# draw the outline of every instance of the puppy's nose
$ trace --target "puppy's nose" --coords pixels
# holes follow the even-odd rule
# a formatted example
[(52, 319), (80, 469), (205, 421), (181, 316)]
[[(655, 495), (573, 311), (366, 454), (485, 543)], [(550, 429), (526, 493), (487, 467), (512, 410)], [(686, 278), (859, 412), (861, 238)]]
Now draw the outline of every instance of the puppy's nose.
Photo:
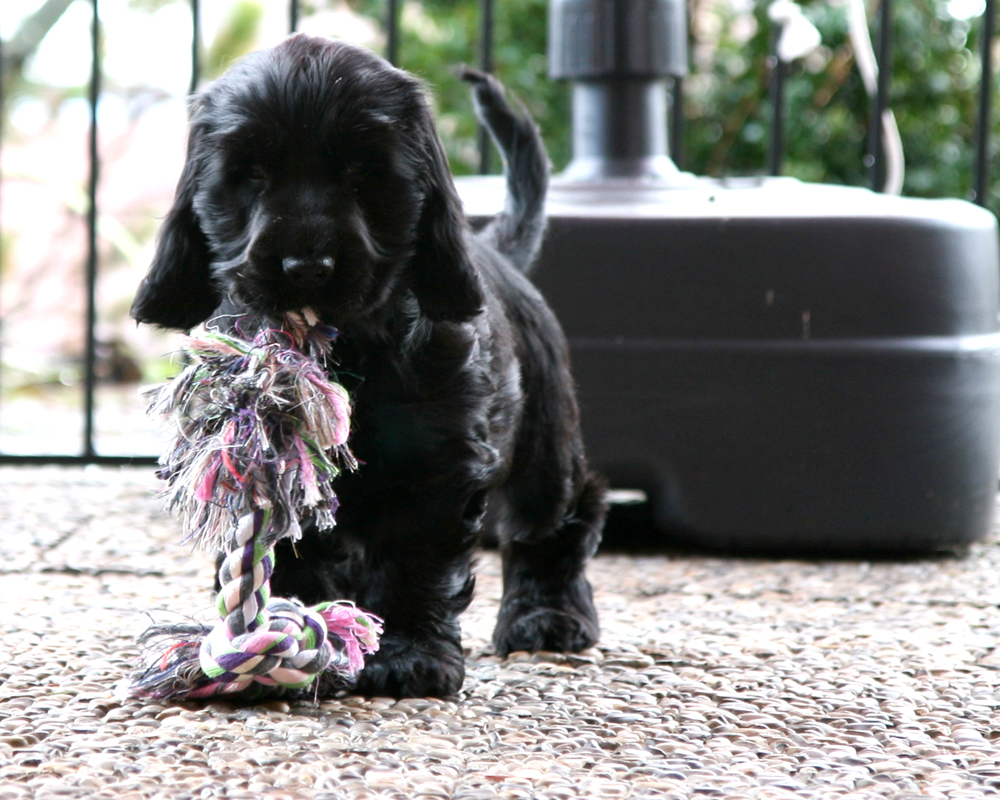
[(285, 275), (295, 284), (306, 287), (317, 286), (327, 279), (333, 271), (334, 265), (334, 259), (328, 255), (321, 257), (287, 257), (282, 260), (282, 268)]

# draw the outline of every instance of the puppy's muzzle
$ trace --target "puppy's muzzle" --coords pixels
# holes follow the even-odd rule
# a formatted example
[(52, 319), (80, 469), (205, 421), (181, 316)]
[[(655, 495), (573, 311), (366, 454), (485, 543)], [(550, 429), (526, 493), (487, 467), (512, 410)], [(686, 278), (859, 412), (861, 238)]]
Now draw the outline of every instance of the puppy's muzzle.
[(320, 257), (286, 257), (282, 259), (282, 270), (289, 281), (298, 288), (310, 288), (318, 286), (325, 282), (332, 275), (334, 267), (334, 258), (330, 256)]

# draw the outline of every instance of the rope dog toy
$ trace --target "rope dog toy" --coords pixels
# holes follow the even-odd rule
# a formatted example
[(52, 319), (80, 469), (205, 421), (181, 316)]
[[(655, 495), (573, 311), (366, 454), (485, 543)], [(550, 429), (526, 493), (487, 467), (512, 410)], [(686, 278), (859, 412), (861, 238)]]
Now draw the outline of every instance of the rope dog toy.
[(250, 695), (303, 689), (322, 677), (325, 685), (348, 686), (364, 666), (364, 655), (376, 652), (383, 622), (345, 600), (306, 607), (294, 598), (270, 597), (270, 579), (274, 565), (274, 544), (282, 538), (300, 539), (299, 514), (311, 514), (320, 530), (333, 528), (338, 502), (330, 481), (344, 470), (358, 466), (346, 443), (350, 429), (350, 402), (345, 388), (330, 380), (322, 366), (329, 355), (338, 332), (322, 324), (308, 311), (284, 315), (280, 328), (265, 328), (249, 339), (212, 330), (184, 342), (192, 363), (170, 382), (146, 390), (150, 415), (160, 418), (174, 433), (172, 445), (161, 457), (157, 476), (166, 481), (167, 506), (178, 514), (193, 546), (227, 553), (220, 566), (216, 609), (220, 618), (213, 628), (200, 624), (154, 625), (137, 638), (147, 650), (143, 662), (130, 678), (129, 695), (163, 700), (193, 699), (240, 692)]

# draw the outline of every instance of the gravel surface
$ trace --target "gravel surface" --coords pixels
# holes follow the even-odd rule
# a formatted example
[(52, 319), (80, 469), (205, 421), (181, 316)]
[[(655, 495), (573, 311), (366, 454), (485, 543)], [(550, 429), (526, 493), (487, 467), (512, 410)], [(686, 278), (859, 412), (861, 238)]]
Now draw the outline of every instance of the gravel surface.
[(601, 645), (579, 656), (515, 654), (504, 661), (489, 654), (488, 641), (499, 597), (499, 562), (491, 552), (482, 555), (476, 599), (463, 620), (469, 670), (459, 697), (400, 701), (354, 698), (241, 708), (225, 703), (166, 705), (116, 701), (113, 691), (137, 655), (131, 639), (155, 617), (209, 608), (213, 568), (209, 558), (179, 545), (177, 527), (160, 511), (151, 470), (1, 468), (0, 475), (3, 631), (0, 647), (0, 800), (7, 798), (506, 798), (901, 798), (976, 798), (1000, 794), (1000, 652), (993, 653), (1000, 629), (1000, 547), (994, 541), (973, 547), (966, 558), (902, 563), (768, 561), (684, 555), (600, 555), (590, 569), (604, 630)]

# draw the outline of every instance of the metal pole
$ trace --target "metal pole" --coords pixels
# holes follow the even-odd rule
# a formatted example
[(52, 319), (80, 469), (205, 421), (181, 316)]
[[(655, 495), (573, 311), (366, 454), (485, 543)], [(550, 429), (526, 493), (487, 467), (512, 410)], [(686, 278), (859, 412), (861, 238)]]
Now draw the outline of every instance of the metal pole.
[(294, 33), (298, 30), (299, 14), (299, 4), (298, 0), (290, 0), (289, 11), (289, 33)]
[(889, 91), (891, 76), (892, 43), (891, 36), (891, 0), (881, 0), (878, 57), (878, 80), (876, 96), (873, 101), (870, 124), (870, 150), (869, 154), (871, 187), (875, 191), (881, 191), (885, 182), (886, 159), (883, 144), (883, 127), (882, 120), (889, 101)]
[[(490, 73), (494, 72), (493, 47), (493, 0), (481, 0), (480, 7), (479, 67), (483, 72)], [(478, 133), (479, 167), (479, 174), (489, 174), (491, 170), (491, 143), (489, 135), (484, 126), (480, 125)]]
[(399, 27), (398, 23), (399, 11), (399, 4), (398, 0), (388, 0), (386, 21), (387, 39), (386, 57), (389, 62), (395, 66), (399, 66)]
[(191, 59), (191, 78), (189, 88), (189, 95), (193, 95), (196, 91), (200, 77), (200, 40), (201, 36), (200, 15), (200, 0), (191, 0), (192, 26)]
[(684, 78), (678, 75), (673, 77), (670, 90), (670, 111), (668, 144), (671, 158), (677, 168), (683, 170), (684, 150), (684, 144), (683, 139), (685, 126), (683, 96), (683, 88)]
[(772, 53), (769, 59), (771, 70), (769, 89), (771, 105), (771, 133), (768, 156), (768, 173), (773, 176), (780, 176), (783, 171), (783, 165), (785, 154), (785, 88), (788, 66), (777, 54), (777, 44), (782, 32), (783, 25), (777, 24), (772, 37)]
[[(5, 77), (3, 71), (3, 40), (0, 36), (0, 151), (2, 151), (3, 133), (3, 113), (5, 98), (3, 89)], [(3, 317), (0, 313), (0, 411), (2, 411), (3, 371), (2, 365), (3, 347)], [(0, 264), (2, 264), (3, 253), (2, 248), (2, 225), (0, 225)], [(0, 174), (0, 186), (2, 186), (2, 174)], [(0, 216), (0, 222), (2, 222), (2, 216)], [(0, 422), (2, 422), (2, 416), (0, 416)]]
[(995, 0), (986, 0), (983, 23), (981, 79), (979, 93), (979, 110), (977, 128), (973, 199), (978, 205), (985, 206), (987, 201), (990, 166), (989, 144), (992, 110), (993, 73), (992, 60), (992, 46), (996, 31)]
[(96, 454), (94, 443), (95, 390), (96, 382), (96, 287), (98, 264), (97, 222), (98, 218), (97, 191), (99, 177), (98, 122), (97, 114), (101, 80), (100, 47), (100, 22), (98, 0), (92, 0), (91, 53), (92, 60), (89, 93), (90, 116), (89, 151), (88, 213), (87, 219), (88, 252), (86, 268), (86, 342), (84, 396), (85, 408), (83, 455), (89, 458)]

